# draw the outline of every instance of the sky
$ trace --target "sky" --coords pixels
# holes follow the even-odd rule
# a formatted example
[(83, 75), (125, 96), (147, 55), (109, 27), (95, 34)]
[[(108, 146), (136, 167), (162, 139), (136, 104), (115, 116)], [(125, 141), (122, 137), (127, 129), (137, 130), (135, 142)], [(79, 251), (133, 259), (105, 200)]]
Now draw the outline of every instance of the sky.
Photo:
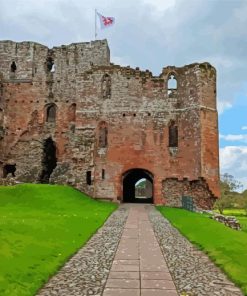
[(219, 115), (220, 163), (221, 174), (228, 172), (243, 184), (243, 189), (247, 189), (247, 28), (247, 0), (126, 0), (122, 1), (112, 0), (9, 0), (0, 0), (0, 40), (29, 41), (35, 41), (51, 47), (58, 45), (89, 41), (94, 39), (95, 9), (104, 16), (115, 16), (115, 25), (105, 30), (98, 30), (98, 39), (107, 38), (111, 52), (111, 61), (117, 64), (151, 70), (154, 75), (159, 75), (163, 67), (170, 65), (182, 66), (191, 63), (208, 61), (217, 69), (217, 103)]

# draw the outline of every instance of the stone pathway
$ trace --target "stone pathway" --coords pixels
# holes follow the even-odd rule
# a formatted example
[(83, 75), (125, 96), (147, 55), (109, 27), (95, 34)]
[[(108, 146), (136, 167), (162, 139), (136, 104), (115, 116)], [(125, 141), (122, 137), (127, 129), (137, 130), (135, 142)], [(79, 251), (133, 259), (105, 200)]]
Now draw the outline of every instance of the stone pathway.
[(113, 213), (104, 225), (75, 256), (70, 259), (65, 265), (39, 292), (36, 296), (87, 296), (91, 295), (100, 296), (176, 296), (180, 295), (187, 296), (243, 296), (241, 292), (210, 260), (204, 253), (198, 250), (171, 225), (152, 205), (134, 204), (123, 204), (117, 211)]
[(155, 236), (150, 222), (148, 217), (148, 213), (145, 206), (140, 204), (135, 205), (131, 205), (129, 214), (113, 263), (103, 294), (103, 296), (173, 296), (178, 295), (160, 248)]
[(228, 280), (224, 273), (218, 268), (214, 264), (204, 253), (195, 247), (175, 228), (154, 208), (150, 206), (149, 211), (149, 217), (165, 258), (170, 271), (180, 295), (197, 296), (243, 296), (243, 293), (232, 282)]
[(113, 261), (116, 250), (121, 237), (124, 225), (128, 215), (128, 208), (121, 207), (116, 211), (114, 212), (106, 222), (103, 227), (99, 229), (97, 233), (88, 241), (86, 245), (75, 254), (54, 277), (53, 276), (44, 287), (38, 292), (37, 296), (85, 296), (94, 295), (101, 296), (102, 292)]

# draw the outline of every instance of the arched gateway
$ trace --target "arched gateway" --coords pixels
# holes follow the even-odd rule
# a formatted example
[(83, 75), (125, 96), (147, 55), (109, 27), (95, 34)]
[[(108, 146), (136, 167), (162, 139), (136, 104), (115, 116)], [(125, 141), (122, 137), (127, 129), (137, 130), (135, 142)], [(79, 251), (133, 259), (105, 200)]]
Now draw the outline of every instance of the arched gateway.
[[(153, 174), (145, 169), (136, 168), (134, 169), (129, 170), (123, 174), (122, 183), (123, 181), (123, 202), (138, 203), (153, 203)], [(137, 196), (136, 190), (136, 186), (135, 186), (138, 181), (143, 179), (147, 180), (146, 185), (149, 188), (146, 188), (145, 193), (140, 197)]]

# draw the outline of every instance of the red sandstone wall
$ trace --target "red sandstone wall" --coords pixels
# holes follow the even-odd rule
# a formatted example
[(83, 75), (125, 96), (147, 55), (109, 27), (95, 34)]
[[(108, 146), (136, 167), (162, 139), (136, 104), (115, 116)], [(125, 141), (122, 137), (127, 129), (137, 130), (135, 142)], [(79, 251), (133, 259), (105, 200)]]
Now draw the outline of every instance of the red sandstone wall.
[[(32, 43), (17, 44), (10, 42), (0, 43), (0, 70), (3, 74), (3, 94), (0, 100), (4, 115), (5, 138), (0, 141), (1, 159), (3, 163), (13, 158), (17, 165), (17, 178), (24, 181), (36, 181), (40, 173), (44, 138), (52, 137), (56, 143), (58, 164), (51, 177), (51, 181), (70, 184), (96, 197), (115, 199), (122, 197), (122, 175), (131, 168), (142, 168), (151, 172), (154, 176), (154, 203), (164, 203), (170, 200), (169, 192), (163, 190), (162, 182), (168, 178), (195, 180), (204, 177), (214, 195), (218, 196), (218, 146), (217, 113), (215, 109), (215, 75), (208, 64), (194, 64), (179, 68), (173, 67), (164, 68), (160, 77), (153, 77), (150, 71), (143, 72), (138, 69), (109, 65), (109, 50), (105, 41), (95, 43), (64, 46), (50, 50), (44, 46)], [(168, 148), (168, 126), (171, 120), (175, 121), (178, 127), (178, 148), (174, 150)], [(106, 123), (108, 131), (107, 147), (99, 147), (99, 127), (102, 120)], [(55, 103), (57, 107), (56, 124), (46, 122), (46, 104)], [(178, 86), (172, 95), (168, 95), (167, 80), (172, 72), (177, 78)], [(46, 72), (46, 56), (52, 56), (57, 69), (54, 73)], [(9, 71), (9, 65), (14, 58), (17, 63), (17, 70), (14, 76)], [(107, 73), (110, 78), (110, 93), (105, 92), (105, 84), (103, 77)], [(92, 171), (92, 185), (86, 185), (86, 171)], [(76, 104), (76, 116), (71, 115), (71, 104)], [(102, 181), (102, 169), (105, 169), (105, 179)]]

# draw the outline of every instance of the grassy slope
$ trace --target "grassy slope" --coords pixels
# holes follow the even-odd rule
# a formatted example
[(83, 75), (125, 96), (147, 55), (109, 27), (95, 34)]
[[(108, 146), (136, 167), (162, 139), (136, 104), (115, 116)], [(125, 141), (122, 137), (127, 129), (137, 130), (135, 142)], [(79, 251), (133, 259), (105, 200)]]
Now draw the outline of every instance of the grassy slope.
[(237, 209), (231, 208), (233, 209), (225, 209), (223, 212), (224, 215), (232, 216), (236, 216), (236, 217), (239, 222), (241, 226), (242, 231), (246, 232), (247, 234), (247, 217), (246, 213), (244, 209)]
[(180, 232), (201, 249), (205, 251), (214, 262), (223, 269), (232, 280), (241, 287), (246, 296), (247, 294), (247, 233), (230, 229), (224, 225), (208, 218), (207, 216), (200, 214), (194, 213), (181, 209), (158, 207), (160, 211)]
[(66, 186), (34, 185), (30, 184), (25, 184), (12, 187), (0, 187), (0, 263), (0, 295), (5, 296), (21, 296), (34, 295), (38, 288), (77, 250), (81, 247), (104, 222), (109, 215), (117, 206), (111, 203), (101, 202), (90, 199), (78, 191)]

